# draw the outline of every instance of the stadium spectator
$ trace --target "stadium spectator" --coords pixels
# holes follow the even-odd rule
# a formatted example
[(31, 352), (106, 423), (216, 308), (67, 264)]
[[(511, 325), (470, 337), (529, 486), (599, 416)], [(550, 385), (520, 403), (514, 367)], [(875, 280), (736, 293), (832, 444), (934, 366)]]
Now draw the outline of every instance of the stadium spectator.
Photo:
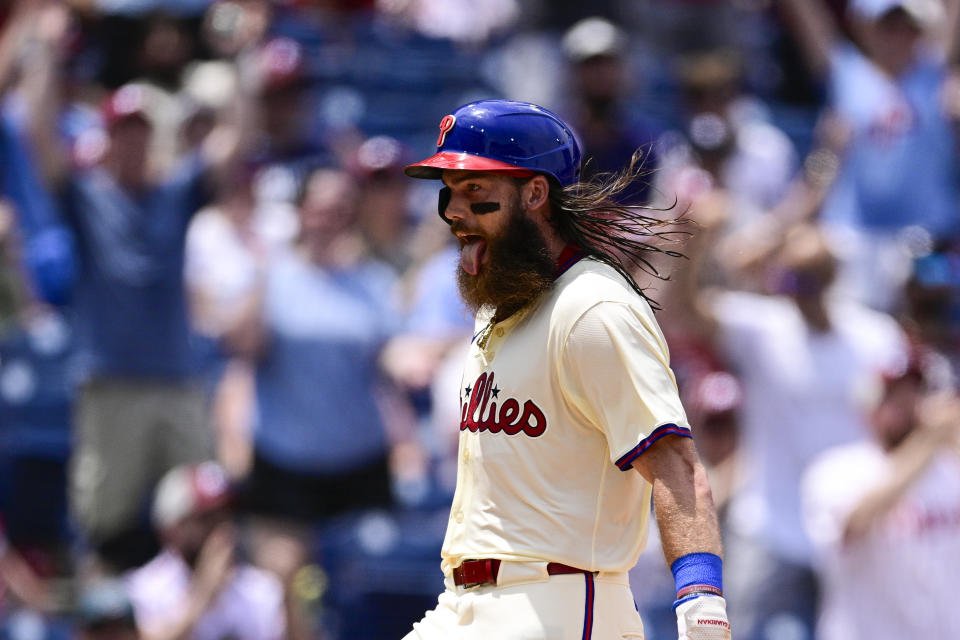
[(691, 200), (712, 189), (720, 189), (726, 192), (729, 208), (726, 230), (734, 231), (756, 221), (783, 199), (797, 168), (797, 158), (792, 143), (783, 132), (771, 123), (763, 105), (743, 90), (740, 61), (729, 51), (716, 50), (687, 55), (678, 64), (678, 76), (681, 88), (682, 130), (666, 132), (660, 139), (661, 157), (660, 170), (655, 174), (658, 198), (669, 204), (676, 197), (682, 210)]
[(806, 522), (815, 551), (823, 588), (817, 637), (826, 640), (875, 640), (928, 637), (951, 637), (960, 633), (960, 615), (942, 585), (951, 584), (960, 569), (960, 401), (955, 394), (931, 395), (927, 389), (922, 362), (915, 362), (878, 380), (870, 412), (872, 439), (826, 451), (813, 462), (803, 481)]
[[(681, 397), (695, 436), (696, 446), (708, 474), (722, 535), (726, 537), (728, 507), (731, 499), (739, 488), (740, 476), (740, 463), (737, 446), (740, 406), (743, 400), (743, 391), (739, 382), (728, 371), (697, 371), (695, 379), (688, 378), (681, 388)], [(675, 588), (669, 568), (661, 561), (661, 542), (658, 527), (651, 525), (647, 547), (636, 565), (629, 572), (631, 587), (644, 624), (645, 634), (651, 638), (668, 637), (675, 633), (676, 619), (670, 598)]]
[[(388, 375), (411, 394), (425, 426), (425, 440), (434, 463), (441, 493), (452, 497), (456, 479), (458, 428), (461, 408), (456, 390), (459, 386), (462, 356), (472, 337), (474, 325), (458, 294), (456, 280), (456, 266), (459, 262), (459, 250), (444, 236), (434, 251), (422, 251), (420, 262), (405, 273), (406, 289), (403, 327), (386, 345), (381, 357), (381, 363)], [(421, 239), (435, 229), (447, 235), (445, 228), (431, 226), (436, 221), (426, 220), (419, 230)], [(413, 478), (417, 469), (409, 469), (407, 476)]]
[(0, 311), (0, 465), (7, 469), (7, 490), (0, 494), (0, 508), (6, 508), (15, 540), (52, 557), (66, 550), (65, 485), (63, 468), (70, 449), (70, 410), (73, 389), (69, 361), (72, 351), (72, 330), (65, 315), (38, 302), (38, 294), (62, 301), (72, 283), (74, 266), (70, 237), (58, 219), (58, 212), (51, 197), (44, 189), (18, 133), (0, 113), (0, 183), (0, 196), (11, 197), (0, 207), (0, 273), (12, 274), (4, 283), (5, 308)]
[(812, 638), (817, 586), (811, 567), (809, 544), (804, 534), (799, 501), (799, 482), (806, 465), (825, 448), (865, 438), (866, 432), (857, 403), (857, 390), (865, 378), (896, 364), (904, 355), (904, 339), (894, 320), (847, 301), (830, 297), (830, 287), (837, 265), (823, 235), (812, 226), (798, 226), (782, 232), (765, 261), (776, 296), (724, 290), (710, 295), (699, 290), (697, 268), (724, 217), (705, 210), (698, 219), (703, 227), (687, 247), (694, 267), (677, 272), (676, 291), (664, 304), (674, 322), (685, 327), (690, 336), (714, 337), (716, 348), (744, 385), (740, 441), (744, 478), (728, 509), (727, 569), (726, 590), (737, 636), (749, 640), (776, 637), (780, 625), (787, 625), (802, 638)]
[(958, 36), (957, 19), (960, 9), (944, 16), (944, 5), (936, 0), (850, 0), (848, 13), (857, 45), (846, 40), (822, 1), (788, 0), (783, 6), (811, 69), (827, 82), (828, 106), (847, 130), (847, 143), (840, 153), (839, 172), (823, 206), (821, 218), (827, 225), (843, 265), (840, 284), (860, 299), (876, 307), (890, 309), (897, 301), (897, 295), (909, 271), (909, 255), (898, 232), (909, 226), (919, 226), (936, 239), (954, 235), (960, 223), (960, 192), (957, 173), (957, 140), (951, 116), (942, 99)]
[[(654, 144), (659, 132), (649, 119), (636, 116), (630, 112), (628, 98), (632, 87), (627, 34), (611, 22), (594, 16), (576, 23), (563, 35), (562, 48), (570, 68), (570, 78), (573, 91), (572, 104), (568, 105), (571, 124), (576, 132), (586, 159), (581, 173), (586, 178), (601, 173), (616, 171), (629, 164), (635, 151), (642, 148), (644, 155), (643, 171), (653, 173), (659, 162)], [(624, 201), (634, 203), (645, 202), (649, 196), (647, 182), (642, 180), (639, 185), (623, 195)]]
[(199, 464), (180, 466), (169, 471), (158, 484), (153, 507), (153, 520), (164, 542), (162, 552), (147, 564), (129, 574), (126, 579), (129, 594), (141, 636), (148, 640), (170, 640), (184, 638), (196, 640), (218, 640), (229, 637), (245, 640), (278, 640), (285, 637), (287, 608), (284, 589), (275, 577), (238, 559), (237, 533), (232, 521), (230, 505), (231, 494), (226, 475), (216, 463), (204, 462)]
[(70, 557), (71, 535), (66, 516), (67, 486), (65, 467), (70, 454), (71, 432), (70, 413), (73, 387), (69, 362), (72, 355), (72, 336), (69, 321), (56, 310), (33, 302), (29, 295), (23, 295), (15, 315), (0, 327), (0, 511), (6, 512), (9, 537), (29, 555), (45, 573), (61, 576), (73, 569)]
[(307, 59), (303, 47), (291, 38), (280, 37), (271, 39), (262, 45), (251, 61), (262, 80), (257, 105), (260, 130), (253, 141), (250, 157), (258, 170), (253, 177), (255, 195), (261, 206), (270, 205), (292, 206), (296, 198), (298, 188), (315, 167), (331, 163), (332, 155), (321, 135), (316, 119)]
[[(9, 202), (11, 217), (2, 236), (19, 235), (19, 250), (15, 252), (20, 256), (29, 280), (27, 286), (44, 299), (59, 304), (65, 301), (74, 282), (77, 268), (72, 237), (61, 218), (61, 214), (54, 199), (44, 186), (40, 170), (30, 153), (22, 132), (13, 120), (9, 109), (0, 108), (0, 196)], [(2, 41), (8, 42), (9, 33)]]
[(347, 166), (359, 182), (358, 223), (372, 256), (393, 267), (399, 275), (411, 265), (412, 259), (410, 242), (414, 221), (409, 211), (408, 194), (411, 182), (402, 174), (402, 167), (409, 162), (407, 149), (397, 139), (387, 136), (375, 136), (365, 140), (358, 146)]
[[(75, 237), (80, 268), (71, 303), (76, 315), (77, 357), (81, 383), (76, 404), (77, 444), (71, 465), (71, 503), (79, 527), (94, 551), (108, 567), (124, 568), (150, 557), (156, 547), (148, 528), (140, 519), (153, 484), (170, 466), (205, 458), (210, 447), (203, 395), (194, 384), (182, 273), (185, 235), (190, 216), (207, 201), (210, 181), (235, 163), (251, 127), (244, 125), (245, 99), (235, 100), (235, 120), (222, 123), (199, 152), (183, 157), (169, 173), (155, 174), (149, 151), (153, 132), (148, 90), (142, 85), (128, 84), (109, 94), (100, 107), (107, 141), (102, 158), (94, 165), (75, 169), (58, 136), (58, 120), (63, 105), (58, 90), (67, 20), (60, 29), (36, 33), (36, 66), (27, 91), (33, 147), (52, 189), (60, 194), (65, 217)], [(40, 9), (45, 12), (64, 11), (62, 5), (52, 4)], [(55, 21), (44, 13), (40, 23)]]
[(217, 457), (233, 478), (245, 477), (250, 465), (249, 432), (252, 409), (252, 370), (247, 361), (232, 356), (222, 343), (225, 334), (244, 312), (246, 301), (259, 282), (264, 263), (277, 251), (288, 246), (296, 235), (298, 221), (287, 217), (287, 209), (270, 206), (256, 200), (251, 180), (257, 169), (248, 162), (244, 167), (221, 182), (216, 201), (196, 214), (188, 228), (185, 255), (185, 276), (193, 328), (197, 334), (195, 345), (202, 364), (206, 386), (211, 394), (211, 420), (218, 448)]
[[(259, 565), (272, 569), (286, 582), (311, 557), (310, 528), (341, 513), (392, 503), (389, 459), (394, 438), (390, 430), (408, 410), (397, 403), (398, 394), (389, 394), (378, 367), (379, 351), (395, 329), (395, 310), (392, 303), (395, 280), (390, 267), (369, 258), (356, 225), (356, 185), (345, 171), (319, 168), (305, 182), (300, 201), (300, 233), (293, 247), (270, 256), (242, 315), (224, 338), (235, 354), (254, 362), (256, 405), (252, 436), (253, 462), (247, 486), (246, 507), (254, 516), (254, 552)], [(390, 395), (394, 402), (388, 410), (384, 403)], [(286, 549), (282, 556), (273, 550)]]
[[(39, 171), (24, 138), (22, 122), (18, 120), (8, 100), (0, 108), (0, 219), (0, 280), (4, 280), (4, 307), (0, 312), (0, 502), (0, 510), (7, 514), (7, 532), (14, 543), (44, 577), (63, 574), (72, 569), (65, 509), (66, 497), (64, 466), (70, 450), (70, 406), (72, 399), (72, 383), (69, 365), (72, 342), (71, 329), (65, 315), (38, 302), (38, 295), (60, 303), (66, 298), (76, 273), (71, 236), (61, 221), (56, 203), (44, 186)], [(15, 3), (13, 18), (0, 38), (0, 50), (6, 52), (24, 44), (35, 28), (31, 21), (35, 14), (26, 3)], [(5, 85), (16, 68), (0, 68), (0, 85)]]
[[(215, 200), (192, 218), (187, 233), (185, 256), (185, 277), (194, 336), (194, 348), (205, 387), (211, 397), (211, 422), (216, 435), (217, 455), (232, 477), (241, 478), (249, 469), (248, 431), (250, 422), (252, 373), (248, 364), (226, 352), (221, 343), (225, 330), (234, 323), (256, 281), (265, 256), (290, 243), (297, 233), (297, 217), (291, 201), (294, 183), (313, 161), (308, 154), (299, 170), (287, 173), (288, 166), (270, 159), (255, 144), (245, 159), (217, 181)], [(259, 3), (242, 3), (242, 7), (231, 2), (218, 4), (211, 12), (211, 24), (222, 22), (223, 14), (235, 9), (246, 27), (234, 27), (229, 35), (211, 26), (207, 34), (214, 37), (229, 37), (230, 42), (217, 44), (235, 54), (240, 53), (255, 72), (263, 74), (261, 93), (252, 106), (255, 113), (271, 113), (270, 96), (289, 89), (295, 103), (303, 102), (304, 87), (298, 66), (303, 64), (298, 47), (293, 47), (292, 69), (281, 64), (279, 72), (267, 61), (276, 55), (276, 41), (261, 49), (248, 49), (263, 36), (265, 16)], [(189, 110), (181, 126), (181, 136), (186, 150), (199, 148), (216, 122), (215, 114), (230, 105), (240, 80), (233, 65), (220, 61), (195, 65), (186, 76), (180, 98)], [(267, 130), (250, 136), (269, 146), (271, 136)], [(293, 125), (305, 117), (303, 105), (299, 105)], [(278, 192), (260, 188), (269, 183), (284, 186)], [(267, 118), (268, 127), (278, 127), (276, 119)]]
[(707, 470), (722, 531), (726, 528), (727, 509), (733, 496), (739, 491), (739, 475), (740, 465), (738, 444), (740, 416), (743, 400), (743, 388), (738, 379), (728, 372), (719, 370), (705, 373), (689, 384), (682, 394), (692, 424), (696, 430), (697, 448)]

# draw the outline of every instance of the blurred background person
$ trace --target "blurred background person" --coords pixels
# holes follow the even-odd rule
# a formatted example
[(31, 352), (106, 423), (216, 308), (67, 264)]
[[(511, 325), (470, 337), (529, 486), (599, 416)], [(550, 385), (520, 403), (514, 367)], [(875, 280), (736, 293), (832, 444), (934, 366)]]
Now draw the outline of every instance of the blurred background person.
[(877, 380), (869, 404), (870, 440), (828, 450), (815, 460), (804, 477), (803, 492), (807, 528), (816, 551), (817, 566), (824, 588), (817, 635), (824, 640), (891, 639), (910, 637), (950, 637), (960, 632), (960, 617), (942, 586), (952, 582), (960, 569), (960, 400), (953, 391), (932, 394), (920, 360), (915, 360)]
[(169, 169), (158, 168), (150, 151), (155, 132), (149, 86), (129, 83), (108, 94), (100, 108), (105, 137), (102, 156), (89, 165), (74, 170), (73, 157), (58, 135), (60, 114), (64, 107), (60, 77), (70, 18), (62, 4), (50, 3), (39, 7), (38, 25), (58, 22), (59, 30), (40, 31), (35, 42), (40, 67), (25, 89), (35, 150), (51, 189), (59, 194), (67, 223), (75, 237), (80, 269), (70, 303), (76, 314), (78, 396), (76, 407), (77, 446), (71, 464), (71, 506), (86, 540), (107, 570), (125, 569), (151, 556), (156, 547), (144, 517), (150, 490), (161, 474), (175, 464), (205, 458), (211, 447), (202, 392), (195, 384), (182, 272), (185, 236), (189, 219), (208, 199), (215, 173), (226, 171), (244, 147), (243, 100), (236, 101), (234, 112), (240, 120), (227, 123), (210, 135), (205, 146), (182, 157)]
[(226, 473), (213, 461), (181, 466), (169, 471), (158, 484), (153, 507), (153, 519), (163, 541), (163, 549), (157, 557), (127, 576), (128, 591), (141, 637), (153, 640), (188, 638), (196, 640), (216, 640), (226, 637), (254, 640), (278, 640), (287, 637), (286, 613), (297, 608), (285, 606), (286, 598), (283, 588), (275, 577), (242, 561), (238, 554), (236, 529), (232, 518), (231, 493)]
[(258, 169), (251, 163), (244, 163), (235, 173), (222, 181), (215, 201), (197, 213), (190, 223), (186, 237), (184, 278), (189, 299), (192, 327), (196, 334), (194, 344), (206, 387), (211, 397), (210, 417), (216, 441), (217, 457), (235, 479), (248, 473), (250, 462), (249, 429), (253, 409), (252, 396), (253, 373), (249, 361), (234, 356), (223, 342), (227, 333), (245, 312), (247, 301), (259, 285), (263, 266), (275, 252), (287, 248), (296, 236), (298, 220), (288, 219), (286, 210), (265, 206), (256, 199), (252, 179)]
[[(415, 234), (419, 259), (405, 273), (401, 286), (403, 304), (401, 328), (385, 347), (381, 356), (381, 363), (388, 375), (407, 392), (420, 419), (420, 440), (432, 460), (437, 492), (446, 501), (452, 499), (456, 479), (457, 449), (461, 409), (458, 392), (462, 357), (473, 335), (474, 323), (458, 294), (456, 279), (456, 266), (459, 262), (459, 249), (446, 227), (438, 230), (431, 217), (422, 221)], [(413, 481), (417, 476), (411, 472), (407, 477)]]
[[(572, 91), (571, 103), (567, 108), (570, 114), (570, 122), (577, 134), (585, 160), (582, 170), (583, 177), (616, 171), (629, 164), (635, 151), (642, 148), (644, 157), (642, 172), (652, 174), (658, 166), (657, 150), (654, 144), (659, 132), (651, 119), (635, 112), (630, 101), (634, 72), (628, 54), (629, 41), (625, 32), (610, 21), (597, 17), (590, 17), (576, 23), (563, 35), (562, 48), (570, 69), (569, 79)], [(632, 187), (623, 196), (625, 201), (643, 203), (649, 198), (649, 181), (638, 181), (636, 187)]]
[(723, 189), (729, 200), (725, 231), (732, 232), (756, 222), (783, 200), (798, 167), (797, 155), (792, 142), (769, 118), (769, 113), (758, 99), (745, 91), (741, 61), (733, 50), (707, 50), (685, 55), (677, 63), (680, 95), (681, 128), (665, 132), (658, 143), (661, 153), (661, 168), (653, 176), (657, 186), (657, 201), (667, 206), (677, 197), (681, 209), (690, 205), (691, 200), (713, 189)]
[(3, 229), (0, 235), (17, 243), (17, 250), (10, 253), (17, 256), (18, 268), (22, 268), (29, 281), (26, 285), (31, 290), (30, 295), (61, 305), (68, 297), (76, 275), (76, 261), (72, 236), (62, 220), (60, 211), (52, 195), (46, 189), (39, 169), (33, 161), (23, 132), (7, 111), (0, 107), (0, 154), (2, 158), (2, 170), (0, 174), (0, 196), (5, 200)]
[[(6, 516), (7, 533), (12, 543), (43, 577), (63, 579), (73, 574), (72, 547), (75, 539), (67, 517), (67, 481), (66, 466), (71, 450), (72, 369), (73, 341), (70, 318), (57, 309), (40, 303), (24, 281), (12, 283), (14, 301), (13, 314), (0, 324), (0, 512)], [(13, 258), (18, 252), (11, 247), (12, 251), (0, 259)]]
[(64, 576), (72, 572), (71, 534), (66, 515), (66, 481), (65, 464), (71, 452), (72, 360), (74, 342), (69, 314), (42, 301), (44, 295), (61, 301), (72, 284), (74, 265), (70, 236), (62, 223), (54, 200), (44, 188), (18, 127), (4, 114), (0, 115), (0, 153), (5, 154), (0, 170), (3, 186), (0, 202), (0, 271), (14, 276), (0, 279), (0, 300), (5, 301), (0, 312), (0, 488), (0, 511), (6, 515), (8, 536), (44, 577)]
[[(728, 522), (727, 513), (731, 498), (737, 493), (741, 479), (738, 444), (739, 434), (739, 415), (743, 400), (743, 387), (734, 376), (724, 370), (702, 370), (677, 381), (682, 390), (681, 397), (693, 430), (697, 449), (707, 471), (723, 539), (728, 537)], [(652, 526), (646, 548), (637, 564), (629, 573), (630, 583), (648, 638), (669, 637), (676, 632), (676, 617), (670, 599), (676, 590), (672, 574), (660, 558), (661, 543), (657, 527)]]
[(704, 461), (708, 473), (722, 531), (727, 527), (727, 511), (731, 500), (741, 489), (739, 435), (740, 427), (740, 413), (743, 407), (744, 397), (743, 387), (739, 380), (728, 371), (715, 370), (701, 374), (697, 379), (688, 381), (685, 391), (685, 406), (691, 419), (696, 426), (698, 452)]
[(322, 136), (315, 113), (309, 65), (303, 46), (292, 38), (274, 37), (263, 43), (251, 61), (262, 78), (257, 105), (260, 124), (252, 142), (250, 159), (258, 169), (253, 177), (254, 193), (261, 206), (279, 209), (294, 206), (299, 186), (315, 167), (332, 163), (335, 156)]
[(345, 164), (358, 182), (357, 223), (372, 256), (393, 268), (398, 275), (402, 274), (411, 264), (416, 257), (412, 254), (411, 244), (416, 218), (410, 211), (410, 182), (402, 172), (402, 168), (408, 164), (409, 150), (398, 140), (389, 136), (374, 136), (363, 141), (355, 150), (352, 158)]
[[(830, 289), (837, 264), (822, 232), (809, 225), (784, 228), (764, 260), (770, 293), (723, 291), (707, 294), (697, 271), (723, 218), (703, 199), (692, 206), (704, 222), (686, 249), (693, 265), (677, 273), (673, 291), (663, 303), (672, 324), (690, 336), (703, 336), (740, 379), (744, 389), (740, 423), (742, 480), (728, 507), (727, 568), (725, 586), (734, 625), (741, 638), (773, 638), (785, 627), (800, 638), (812, 638), (818, 587), (811, 565), (810, 547), (803, 530), (799, 497), (799, 482), (806, 465), (825, 448), (861, 439), (867, 432), (857, 405), (857, 392), (865, 379), (905, 358), (905, 339), (893, 319), (848, 301), (832, 298)], [(722, 199), (712, 201), (713, 207), (723, 207)]]
[(846, 7), (854, 43), (848, 40), (822, 1), (791, 0), (782, 4), (810, 68), (825, 82), (828, 92), (827, 105), (846, 129), (846, 145), (840, 152), (839, 172), (820, 213), (841, 259), (841, 283), (856, 297), (881, 309), (891, 309), (909, 272), (909, 237), (900, 233), (912, 226), (935, 240), (954, 237), (960, 227), (960, 195), (957, 170), (957, 140), (953, 118), (943, 99), (949, 65), (955, 63), (960, 11), (937, 0), (850, 0)]
[(253, 461), (245, 487), (244, 508), (253, 516), (254, 554), (257, 563), (274, 571), (288, 585), (300, 568), (317, 557), (313, 539), (317, 527), (338, 515), (392, 504), (391, 454), (397, 445), (412, 438), (411, 411), (379, 371), (379, 352), (397, 326), (398, 318), (393, 300), (395, 277), (389, 266), (370, 258), (357, 225), (357, 185), (345, 170), (320, 168), (307, 176), (299, 203), (299, 235), (294, 245), (271, 256), (260, 270), (261, 280), (249, 298), (245, 311), (224, 338), (237, 355), (253, 362), (255, 381), (255, 409), (252, 437)]

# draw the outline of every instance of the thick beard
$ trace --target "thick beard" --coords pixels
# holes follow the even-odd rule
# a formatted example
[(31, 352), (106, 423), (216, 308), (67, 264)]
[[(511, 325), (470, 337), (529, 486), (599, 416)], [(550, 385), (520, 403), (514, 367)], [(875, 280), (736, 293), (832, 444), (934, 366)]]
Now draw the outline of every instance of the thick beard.
[(476, 276), (469, 274), (459, 265), (457, 271), (458, 289), (467, 306), (475, 313), (483, 306), (493, 307), (495, 320), (500, 321), (525, 308), (552, 287), (555, 277), (555, 265), (538, 227), (523, 213), (518, 197), (511, 205), (507, 226), (499, 236), (487, 239), (487, 260)]

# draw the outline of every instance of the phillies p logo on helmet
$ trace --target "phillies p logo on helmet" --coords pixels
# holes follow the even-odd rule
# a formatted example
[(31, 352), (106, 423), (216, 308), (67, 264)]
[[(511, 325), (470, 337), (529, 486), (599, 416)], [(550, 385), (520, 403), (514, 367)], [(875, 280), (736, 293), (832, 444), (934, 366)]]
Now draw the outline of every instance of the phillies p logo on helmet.
[(445, 140), (447, 134), (454, 126), (457, 118), (451, 114), (443, 117), (439, 125), (440, 133), (436, 145), (437, 147), (441, 147)]

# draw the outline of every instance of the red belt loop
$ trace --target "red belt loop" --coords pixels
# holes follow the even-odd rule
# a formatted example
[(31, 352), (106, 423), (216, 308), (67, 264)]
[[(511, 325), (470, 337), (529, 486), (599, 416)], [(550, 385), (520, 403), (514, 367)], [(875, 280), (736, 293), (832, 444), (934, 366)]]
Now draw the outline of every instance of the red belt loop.
[[(473, 559), (463, 561), (460, 566), (453, 569), (454, 585), (467, 587), (496, 584), (501, 561), (500, 559)], [(547, 575), (587, 574), (592, 572), (560, 563), (550, 562), (547, 566)]]
[(495, 584), (499, 570), (500, 561), (497, 561), (496, 565), (496, 569), (494, 569), (494, 564), (493, 559), (486, 559), (484, 562), (485, 575), (489, 576), (489, 581)]

